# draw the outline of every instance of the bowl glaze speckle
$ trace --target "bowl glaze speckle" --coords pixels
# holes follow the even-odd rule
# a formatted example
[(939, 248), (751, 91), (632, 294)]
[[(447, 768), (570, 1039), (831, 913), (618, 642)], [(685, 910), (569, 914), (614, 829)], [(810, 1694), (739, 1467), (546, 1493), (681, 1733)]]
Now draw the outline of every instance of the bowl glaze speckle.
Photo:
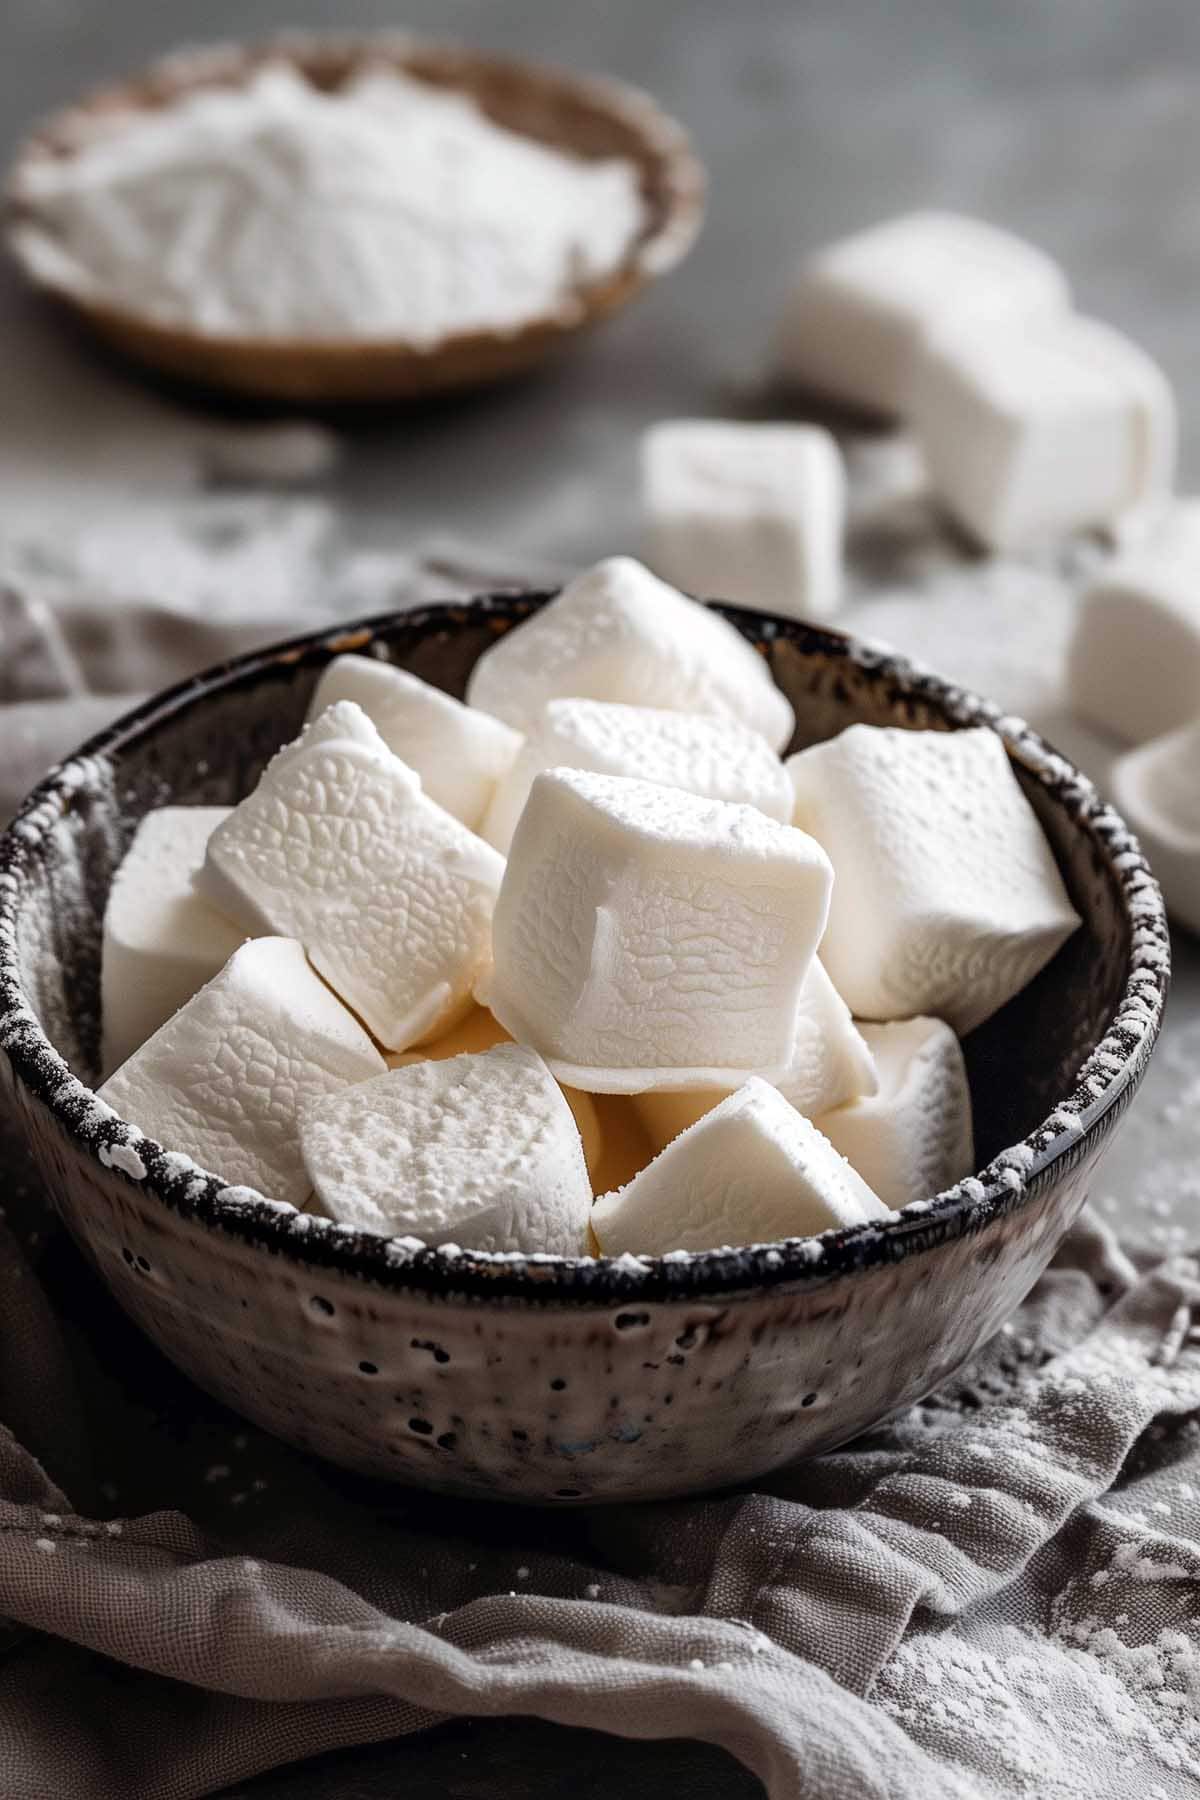
[(100, 1108), (87, 1085), (98, 1064), (100, 927), (109, 880), (142, 814), (161, 803), (231, 803), (250, 789), (271, 753), (298, 730), (320, 668), (347, 649), (392, 660), (458, 695), (480, 650), (551, 597), (502, 595), (379, 618), (242, 658), (153, 700), (96, 739), (37, 788), (0, 844), (0, 1073), (64, 1219), (119, 1299), (161, 1348), (206, 1389), (285, 1439), (354, 1469), (462, 1494), (559, 1503), (665, 1496), (741, 1480), (844, 1441), (936, 1388), (997, 1330), (1040, 1273), (1085, 1200), (1099, 1158), (1143, 1076), (1158, 1030), (1170, 971), (1167, 929), (1160, 893), (1127, 828), (1084, 777), (1022, 724), (972, 695), (841, 635), (739, 608), (720, 609), (766, 657), (798, 715), (797, 747), (857, 721), (941, 730), (982, 724), (999, 732), (1046, 831), (1084, 925), (1038, 978), (965, 1042), (982, 1168), (977, 1176), (882, 1223), (811, 1239), (661, 1258), (578, 1261), (430, 1251), (342, 1228), (223, 1182)]

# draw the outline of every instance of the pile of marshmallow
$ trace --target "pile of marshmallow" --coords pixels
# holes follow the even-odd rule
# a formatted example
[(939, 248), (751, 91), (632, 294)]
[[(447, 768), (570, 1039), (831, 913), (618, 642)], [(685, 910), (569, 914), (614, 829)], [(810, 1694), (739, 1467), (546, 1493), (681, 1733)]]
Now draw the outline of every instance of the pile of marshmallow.
[(624, 557), (590, 569), (479, 657), (463, 704), (379, 659), (340, 655), (321, 674), (304, 731), (275, 755), (254, 790), (233, 809), (167, 807), (144, 817), (111, 887), (103, 940), (104, 1100), (142, 1131), (240, 1186), (350, 1226), (428, 1244), (519, 1254), (658, 1254), (795, 1238), (881, 1219), (964, 1178), (973, 1168), (971, 1104), (959, 1041), (1036, 976), (1078, 924), (1049, 847), (995, 732), (902, 731), (858, 725), (781, 761), (797, 723), (764, 658), (733, 626)]
[[(949, 214), (923, 213), (898, 218), (832, 245), (803, 262), (794, 276), (775, 340), (776, 372), (796, 389), (906, 427), (916, 442), (933, 495), (957, 526), (986, 550), (1023, 553), (1078, 531), (1099, 531), (1117, 542), (1121, 552), (1082, 595), (1068, 668), (1067, 698), (1073, 710), (1124, 748), (1111, 779), (1115, 798), (1139, 836), (1177, 919), (1200, 931), (1200, 504), (1173, 498), (1177, 426), (1167, 379), (1140, 347), (1106, 325), (1074, 312), (1063, 270), (1040, 250), (989, 224)], [(831, 617), (841, 603), (846, 477), (836, 441), (819, 425), (674, 419), (651, 427), (642, 443), (642, 495), (648, 560), (658, 574), (685, 589), (816, 620)]]

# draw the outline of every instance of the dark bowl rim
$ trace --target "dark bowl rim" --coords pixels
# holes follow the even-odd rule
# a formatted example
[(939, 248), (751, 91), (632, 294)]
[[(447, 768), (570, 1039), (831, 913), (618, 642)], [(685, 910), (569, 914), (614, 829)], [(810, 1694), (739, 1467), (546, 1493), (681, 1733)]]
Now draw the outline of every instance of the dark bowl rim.
[(1056, 1183), (1109, 1128), (1144, 1070), (1161, 1024), (1170, 973), (1169, 931), (1161, 893), (1131, 831), (1089, 779), (1019, 718), (904, 657), (839, 631), (715, 601), (708, 602), (768, 657), (775, 642), (850, 665), (916, 704), (931, 707), (956, 728), (983, 726), (998, 732), (1012, 757), (1093, 842), (1111, 872), (1130, 926), (1130, 954), (1123, 989), (1103, 1036), (1086, 1055), (1071, 1091), (1027, 1137), (1000, 1152), (983, 1170), (930, 1199), (913, 1203), (888, 1220), (809, 1238), (648, 1258), (584, 1259), (478, 1253), (353, 1230), (225, 1182), (122, 1121), (76, 1077), (41, 1029), (19, 979), (16, 932), (26, 874), (63, 816), (103, 786), (110, 757), (217, 691), (254, 683), (276, 669), (362, 649), (382, 635), (392, 649), (481, 622), (500, 635), (555, 597), (552, 590), (496, 593), (373, 616), (309, 632), (219, 664), (148, 699), (95, 736), (42, 779), (0, 837), (0, 1041), (18, 1085), (43, 1104), (74, 1147), (184, 1218), (305, 1266), (445, 1299), (487, 1299), (609, 1307), (639, 1301), (720, 1299), (784, 1284), (826, 1282), (858, 1270), (892, 1264), (961, 1236), (977, 1234)]

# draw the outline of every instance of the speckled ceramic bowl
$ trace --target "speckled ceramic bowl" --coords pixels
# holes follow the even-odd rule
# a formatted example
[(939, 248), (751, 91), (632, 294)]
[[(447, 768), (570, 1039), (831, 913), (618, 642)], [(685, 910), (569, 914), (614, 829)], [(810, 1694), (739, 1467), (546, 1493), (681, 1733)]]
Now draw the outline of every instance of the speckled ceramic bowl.
[(121, 1302), (162, 1349), (205, 1388), (280, 1436), (351, 1468), (466, 1494), (558, 1503), (662, 1496), (741, 1480), (845, 1440), (934, 1389), (995, 1331), (1033, 1283), (1084, 1202), (1097, 1162), (1143, 1075), (1157, 1033), (1168, 980), (1168, 933), (1159, 892), (1125, 826), (1080, 774), (1021, 724), (972, 696), (838, 635), (731, 607), (726, 614), (762, 651), (797, 711), (799, 743), (817, 741), (856, 721), (930, 729), (985, 724), (1002, 734), (1085, 924), (1035, 982), (966, 1042), (982, 1172), (887, 1222), (813, 1239), (628, 1264), (411, 1251), (235, 1192), (97, 1107), (87, 1086), (97, 1060), (100, 923), (110, 878), (142, 813), (165, 802), (232, 803), (252, 786), (270, 753), (299, 729), (319, 668), (346, 649), (381, 655), (458, 694), (479, 651), (545, 601), (535, 595), (425, 608), (247, 657), (167, 693), (99, 737), (35, 791), (0, 848), (0, 1071), (47, 1182), (73, 1231)]

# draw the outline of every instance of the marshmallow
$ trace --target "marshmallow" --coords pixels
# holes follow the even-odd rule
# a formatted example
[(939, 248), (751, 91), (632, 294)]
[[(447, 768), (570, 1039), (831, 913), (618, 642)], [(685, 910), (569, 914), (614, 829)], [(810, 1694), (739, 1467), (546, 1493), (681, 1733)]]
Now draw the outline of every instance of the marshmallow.
[(103, 1044), (102, 1068), (111, 1073), (225, 965), (246, 935), (195, 895), (191, 881), (203, 862), (209, 835), (229, 815), (230, 808), (169, 806), (150, 812), (142, 819), (112, 882), (104, 915), (101, 974)]
[(554, 600), (481, 654), (468, 681), (467, 701), (528, 733), (548, 699), (571, 696), (690, 712), (738, 721), (761, 733), (777, 752), (788, 743), (795, 725), (791, 706), (772, 680), (766, 661), (728, 622), (669, 587), (629, 557), (611, 557), (571, 581)]
[(1194, 931), (1200, 933), (1200, 716), (1190, 725), (1154, 740), (1116, 760), (1110, 781), (1116, 805), (1134, 830), (1160, 884), (1171, 916)]
[(1096, 726), (1137, 744), (1200, 718), (1200, 500), (1172, 506), (1152, 539), (1116, 559), (1081, 596), (1067, 664), (1067, 692), (1071, 709)]
[[(871, 1052), (820, 961), (815, 959), (803, 984), (795, 1018), (792, 1050), (788, 1070), (774, 1084), (796, 1109), (810, 1118), (877, 1091), (878, 1081)], [(656, 1152), (719, 1103), (722, 1095), (710, 1089), (656, 1092), (635, 1095), (634, 1104)]]
[(733, 1086), (749, 1072), (783, 1073), (789, 1065), (798, 1000), (827, 917), (832, 874), (826, 853), (811, 838), (752, 809), (618, 777), (560, 768), (537, 775), (516, 832), (494, 916), (493, 970), (478, 995), (518, 1040), (539, 1049), (559, 1079), (590, 1092), (641, 1092), (656, 1087)]
[(451, 1242), (473, 1250), (542, 1252), (571, 1256), (584, 1255), (592, 1193), (579, 1135), (568, 1104), (539, 1056), (517, 1044), (500, 1044), (482, 1053), (429, 1061), (393, 1071), (315, 1103), (301, 1120), (301, 1147), (313, 1188), (325, 1211), (343, 1224), (381, 1233), (414, 1236), (434, 1245)]
[(734, 721), (664, 710), (569, 698), (548, 701), (507, 776), (500, 782), (480, 834), (505, 854), (536, 774), (560, 766), (633, 777), (717, 799), (753, 805), (780, 823), (790, 823), (793, 803), (791, 784), (781, 762), (759, 734)]
[(1176, 426), (1174, 399), (1162, 373), (1140, 348), (1108, 327), (1077, 315), (1066, 314), (1016, 322), (967, 321), (937, 333), (919, 357), (912, 382), (911, 423), (935, 492), (956, 521), (985, 546), (1002, 551), (1025, 549), (1054, 534), (1113, 525), (1135, 510), (1161, 500), (1169, 490), (1175, 462)]
[(366, 656), (344, 655), (330, 661), (317, 684), (307, 717), (313, 719), (337, 701), (355, 701), (375, 726), (388, 748), (416, 771), (429, 798), (476, 832), (499, 780), (507, 772), (521, 744), (520, 734), (485, 712), (467, 706), (410, 673)]
[(1079, 924), (1036, 816), (1022, 792), (999, 736), (987, 728), (948, 732), (855, 726), (788, 759), (797, 797), (796, 823), (823, 844), (837, 875), (821, 957), (838, 991), (858, 1018), (877, 1021), (931, 1014), (943, 1018), (963, 1036), (1007, 1002), (1037, 974)]
[(311, 1187), (301, 1161), (296, 1122), (312, 1104), (339, 1089), (379, 1074), (386, 1065), (365, 1031), (311, 969), (298, 942), (266, 936), (241, 945), (219, 973), (137, 1050), (99, 1090), (99, 1098), (166, 1148), (186, 1154), (230, 1184), (254, 1187), (270, 1198), (302, 1207)]
[(687, 591), (774, 610), (789, 616), (825, 619), (837, 611), (841, 599), (846, 480), (842, 458), (833, 437), (823, 428), (809, 425), (678, 419), (656, 425), (645, 434), (642, 445), (642, 491), (650, 562), (660, 575)]
[(1067, 282), (1060, 268), (1040, 251), (1005, 231), (976, 220), (945, 213), (919, 213), (900, 217), (835, 243), (804, 262), (797, 272), (777, 331), (776, 356), (781, 372), (795, 383), (875, 413), (905, 415), (913, 368), (924, 335), (949, 319), (976, 318), (1012, 324), (1064, 312), (1070, 303)]
[(272, 760), (256, 788), (212, 834), (198, 885), (202, 895), (252, 932), (277, 931), (299, 938), (318, 970), (386, 1048), (402, 1049), (449, 1026), (469, 1006), (470, 988), (488, 960), (491, 910), (504, 865), (497, 853), (422, 793), (418, 775), (388, 749), (358, 705), (343, 700), (326, 710)]
[[(473, 1004), (468, 1013), (450, 1030), (418, 1050), (385, 1053), (385, 1062), (389, 1068), (407, 1067), (427, 1060), (445, 1060), (455, 1055), (480, 1053), (501, 1043), (513, 1042), (511, 1036), (485, 1008)], [(604, 1142), (602, 1129), (593, 1097), (576, 1089), (563, 1087), (563, 1092), (571, 1108), (582, 1141), (586, 1163), (593, 1176), (595, 1189), (599, 1192), (597, 1173), (603, 1166)]]
[(675, 1250), (694, 1251), (805, 1236), (887, 1217), (887, 1210), (816, 1128), (766, 1082), (753, 1077), (672, 1142), (624, 1188), (600, 1197), (592, 1211), (592, 1227), (603, 1254), (663, 1254)]
[(862, 1026), (878, 1072), (879, 1091), (816, 1117), (816, 1125), (886, 1205), (898, 1209), (914, 1201), (930, 1198), (969, 1175), (975, 1165), (971, 1102), (961, 1047), (953, 1031), (939, 1019), (918, 1018), (902, 1022)]

